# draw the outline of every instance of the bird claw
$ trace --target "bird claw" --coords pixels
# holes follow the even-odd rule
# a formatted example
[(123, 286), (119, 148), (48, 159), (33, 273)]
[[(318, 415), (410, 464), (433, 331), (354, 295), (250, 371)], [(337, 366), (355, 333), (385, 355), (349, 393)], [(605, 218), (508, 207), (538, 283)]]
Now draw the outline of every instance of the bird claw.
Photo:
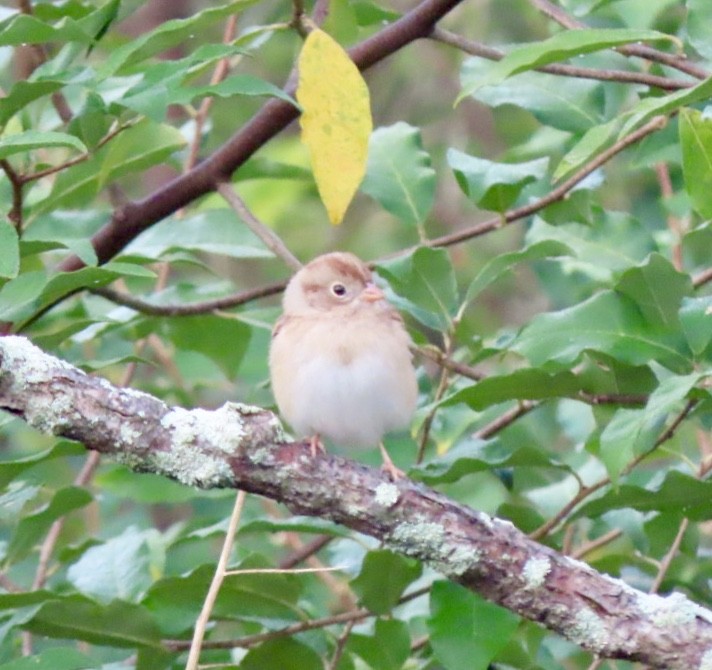
[(381, 453), (383, 461), (381, 468), (382, 471), (389, 475), (392, 481), (397, 481), (406, 477), (405, 472), (397, 467), (393, 462), (383, 444), (384, 443), (379, 443), (379, 449)]
[(320, 438), (320, 434), (314, 434), (310, 439), (310, 452), (312, 458), (316, 458), (319, 453), (323, 456), (326, 452), (326, 449)]

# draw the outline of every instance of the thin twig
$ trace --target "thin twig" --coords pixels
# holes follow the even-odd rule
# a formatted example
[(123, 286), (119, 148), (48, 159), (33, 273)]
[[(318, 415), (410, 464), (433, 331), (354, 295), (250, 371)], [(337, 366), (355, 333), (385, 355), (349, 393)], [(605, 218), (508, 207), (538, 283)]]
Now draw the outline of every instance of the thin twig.
[(600, 548), (618, 539), (623, 533), (621, 529), (616, 528), (600, 536), (581, 545), (570, 553), (573, 558), (580, 559)]
[(221, 182), (217, 187), (218, 192), (232, 208), (243, 221), (265, 244), (275, 255), (282, 259), (289, 268), (295, 271), (301, 269), (302, 264), (289, 250), (279, 236), (262, 222), (257, 219), (237, 193), (230, 182)]
[(343, 655), (344, 650), (352, 629), (357, 621), (350, 620), (352, 621), (347, 622), (342, 632), (339, 636), (332, 656), (326, 667), (326, 670), (336, 670)]
[[(644, 73), (621, 70), (613, 70), (589, 68), (556, 63), (534, 68), (538, 71), (559, 76), (632, 84), (640, 84), (659, 89), (671, 91), (692, 87), (694, 82), (677, 80), (672, 78)], [(469, 54), (490, 60), (499, 61), (505, 57), (505, 52), (476, 41), (470, 40), (437, 26), (429, 37), (434, 40), (457, 48)]]
[(240, 519), (246, 495), (244, 491), (240, 490), (237, 495), (216, 569), (200, 613), (196, 622), (185, 670), (197, 670), (206, 629), (209, 620), (216, 600), (226, 573), (227, 566), (234, 542), (235, 536)]
[(669, 549), (661, 561), (659, 570), (650, 588), (650, 593), (657, 593), (661, 585), (674, 558), (677, 554), (685, 533), (689, 525), (689, 519), (683, 518), (680, 523), (677, 533)]
[(712, 267), (694, 276), (692, 279), (692, 281), (694, 288), (699, 288), (712, 280)]
[(2, 159), (0, 162), (0, 167), (6, 175), (11, 186), (12, 192), (12, 206), (7, 216), (19, 234), (22, 232), (23, 224), (23, 186), (22, 175), (18, 173), (7, 159)]
[[(548, 206), (565, 198), (572, 189), (592, 173), (610, 160), (616, 155), (645, 137), (664, 128), (667, 123), (667, 118), (661, 115), (655, 117), (650, 121), (617, 142), (610, 147), (593, 158), (571, 177), (543, 197), (529, 204), (508, 211), (501, 215), (466, 229), (453, 233), (429, 240), (426, 246), (435, 247), (451, 246), (498, 229), (505, 224), (529, 217)], [(398, 255), (412, 251), (412, 249), (402, 250)]]

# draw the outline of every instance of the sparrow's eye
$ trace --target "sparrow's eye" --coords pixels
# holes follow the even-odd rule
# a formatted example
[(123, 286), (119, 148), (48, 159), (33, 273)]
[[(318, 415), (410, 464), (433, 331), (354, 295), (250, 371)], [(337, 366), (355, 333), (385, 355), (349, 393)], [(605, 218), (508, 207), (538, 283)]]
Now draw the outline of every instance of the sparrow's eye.
[(342, 283), (336, 282), (331, 285), (330, 289), (333, 294), (338, 297), (343, 297), (347, 291), (345, 286)]

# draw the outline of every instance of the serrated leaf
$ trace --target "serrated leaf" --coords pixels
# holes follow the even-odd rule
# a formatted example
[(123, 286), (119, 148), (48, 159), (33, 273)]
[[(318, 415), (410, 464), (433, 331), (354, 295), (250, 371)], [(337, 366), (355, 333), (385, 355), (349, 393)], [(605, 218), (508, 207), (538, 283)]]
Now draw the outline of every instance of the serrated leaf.
[(517, 628), (519, 617), (500, 606), (490, 603), (474, 593), (457, 584), (443, 581), (438, 581), (433, 584), (431, 591), (431, 614), (427, 622), (431, 646), (436, 657), (446, 670), (487, 670), (489, 664), (507, 644)]
[(709, 345), (712, 340), (712, 296), (703, 296), (705, 297), (693, 298), (687, 297), (683, 298), (679, 314), (679, 318), (688, 343), (695, 355), (700, 355)]
[(8, 279), (16, 277), (19, 271), (20, 263), (19, 238), (16, 230), (8, 221), (0, 221), (0, 278)]
[(669, 342), (669, 333), (657, 330), (645, 322), (633, 300), (610, 291), (603, 291), (573, 307), (535, 317), (517, 336), (510, 349), (527, 357), (533, 366), (560, 365), (571, 366), (587, 350), (599, 351), (631, 365), (640, 365), (655, 360), (679, 372), (689, 372), (691, 362), (685, 348)]
[[(543, 124), (566, 131), (579, 133), (605, 121), (604, 110), (604, 87), (598, 82), (572, 78), (567, 79), (566, 86), (562, 86), (561, 77), (555, 75), (538, 72), (526, 72), (514, 76), (496, 85), (477, 88), (471, 97), (486, 105), (495, 108), (505, 105), (515, 105), (528, 111)], [(468, 89), (474, 86), (486, 75), (491, 66), (490, 62), (478, 57), (466, 59), (463, 63), (460, 74), (460, 84), (463, 89)]]
[(87, 45), (93, 41), (93, 35), (87, 34), (76, 21), (69, 17), (64, 18), (53, 25), (40, 20), (34, 16), (26, 13), (17, 13), (16, 15), (0, 23), (0, 46), (17, 46), (25, 44), (39, 44), (47, 42), (78, 42)]
[(522, 163), (498, 163), (469, 155), (451, 148), (447, 154), (448, 163), (455, 174), (458, 183), (465, 194), (482, 208), (503, 213), (516, 199), (527, 184), (545, 177), (548, 164), (548, 157)]
[(302, 140), (309, 150), (318, 190), (332, 224), (340, 223), (365, 173), (369, 139), (372, 125), (368, 87), (348, 54), (325, 32), (315, 29), (307, 37), (299, 57), (299, 81), (297, 89), (297, 99), (303, 110), (300, 119)]
[(678, 315), (683, 297), (689, 296), (693, 290), (692, 283), (689, 276), (676, 270), (672, 263), (659, 254), (654, 253), (642, 264), (623, 273), (615, 286), (616, 290), (635, 301), (644, 317), (649, 323), (662, 328), (674, 329), (679, 326)]
[(680, 111), (679, 126), (679, 132), (682, 151), (682, 163), (685, 187), (694, 208), (704, 219), (712, 219), (712, 202), (709, 197), (712, 190), (712, 119), (694, 109), (684, 109)]
[(5, 560), (11, 564), (25, 557), (45, 534), (55, 520), (87, 505), (94, 499), (87, 490), (76, 487), (68, 487), (58, 491), (49, 503), (39, 510), (21, 518), (9, 543)]
[(393, 301), (398, 307), (408, 312), (425, 325), (442, 331), (448, 328), (458, 307), (458, 295), (455, 277), (449, 255), (444, 249), (434, 249), (423, 247), (406, 256), (378, 264), (377, 272), (386, 278), (397, 295)]
[(55, 148), (70, 148), (82, 153), (87, 152), (87, 147), (77, 138), (66, 133), (47, 131), (39, 131), (30, 130), (19, 133), (0, 137), (0, 160), (19, 153), (25, 153), (34, 149)]
[(417, 226), (423, 223), (433, 205), (437, 175), (431, 165), (430, 155), (422, 148), (420, 130), (403, 122), (399, 122), (391, 126), (379, 128), (372, 133), (369, 147), (366, 174), (361, 190), (376, 200), (388, 211), (409, 225)]
[(408, 585), (420, 577), (422, 570), (421, 564), (417, 561), (406, 558), (387, 550), (375, 550), (367, 553), (364, 559), (359, 575), (351, 581), (351, 586), (362, 604), (375, 614), (387, 614), (398, 602), (403, 592)]
[(569, 30), (563, 31), (543, 41), (515, 48), (500, 61), (493, 64), (486, 76), (464, 88), (458, 97), (458, 102), (463, 98), (470, 95), (483, 86), (494, 85), (515, 74), (580, 55), (631, 43), (664, 41), (679, 42), (674, 36), (651, 30), (627, 29), (593, 29)]

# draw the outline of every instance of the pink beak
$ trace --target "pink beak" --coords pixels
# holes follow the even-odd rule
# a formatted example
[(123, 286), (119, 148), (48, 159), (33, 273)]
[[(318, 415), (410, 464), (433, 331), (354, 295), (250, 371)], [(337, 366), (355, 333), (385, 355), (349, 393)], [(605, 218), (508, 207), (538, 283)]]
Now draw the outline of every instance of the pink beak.
[(366, 288), (362, 291), (361, 296), (362, 299), (367, 302), (376, 302), (385, 299), (383, 291), (374, 284), (369, 282), (366, 286)]

